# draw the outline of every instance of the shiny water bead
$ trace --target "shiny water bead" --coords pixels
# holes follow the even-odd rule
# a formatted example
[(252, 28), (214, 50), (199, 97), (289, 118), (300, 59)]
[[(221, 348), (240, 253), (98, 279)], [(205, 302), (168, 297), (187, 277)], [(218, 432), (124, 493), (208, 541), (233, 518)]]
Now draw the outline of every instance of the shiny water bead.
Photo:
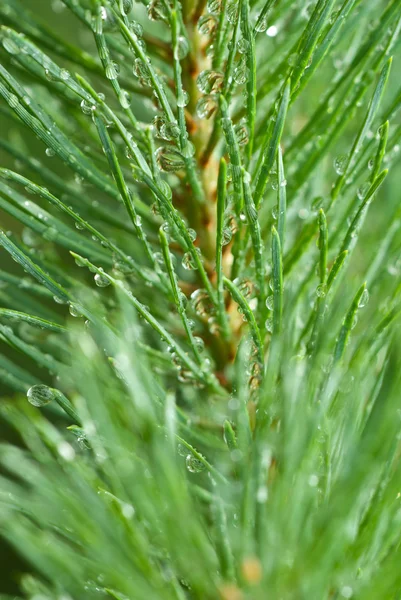
[(191, 295), (191, 303), (194, 310), (200, 317), (207, 317), (211, 315), (213, 311), (213, 305), (208, 294), (206, 290), (202, 289), (199, 289), (194, 291)]
[(120, 69), (117, 63), (113, 61), (111, 61), (106, 65), (105, 74), (108, 80), (114, 80), (118, 78), (118, 76)]
[(274, 332), (273, 331), (273, 320), (274, 319), (270, 318), (266, 320), (265, 325), (266, 330), (270, 333)]
[(45, 153), (47, 157), (51, 157), (50, 158), (55, 156), (55, 151), (51, 148), (46, 148)]
[(152, 122), (152, 125), (155, 130), (156, 134), (157, 137), (162, 138), (162, 127), (164, 127), (166, 120), (165, 118), (159, 115), (158, 115), (156, 116), (155, 116)]
[(194, 242), (196, 240), (197, 236), (197, 234), (195, 230), (191, 228), (188, 228), (188, 234), (192, 242)]
[(325, 284), (321, 284), (317, 286), (316, 291), (316, 296), (319, 298), (323, 298), (325, 297), (327, 292), (327, 288)]
[(369, 182), (366, 182), (360, 186), (357, 191), (358, 198), (361, 200), (362, 200), (366, 197), (368, 192), (370, 188), (371, 187)]
[(119, 0), (120, 9), (122, 13), (124, 16), (128, 15), (131, 11), (133, 7), (133, 0)]
[(248, 75), (248, 71), (246, 57), (242, 56), (240, 60), (234, 70), (233, 77), (234, 77), (234, 81), (239, 85), (243, 84), (247, 81)]
[(36, 407), (40, 407), (44, 406), (48, 404), (55, 399), (55, 393), (53, 389), (45, 385), (39, 384), (31, 387), (27, 392), (27, 396), (28, 400), (32, 405)]
[(147, 7), (147, 13), (150, 20), (154, 21), (163, 20), (167, 20), (168, 14), (165, 4), (162, 0), (152, 0)]
[(215, 16), (211, 14), (207, 14), (209, 15), (202, 16), (198, 21), (197, 27), (199, 32), (203, 35), (207, 35), (211, 36), (215, 32), (217, 28), (218, 22)]
[(207, 5), (207, 9), (209, 13), (214, 14), (219, 14), (221, 10), (222, 2), (222, 0), (208, 0)]
[(122, 108), (127, 109), (131, 106), (132, 98), (128, 91), (122, 90), (121, 91), (119, 95), (119, 101)]
[(197, 116), (201, 119), (210, 119), (217, 110), (218, 108), (218, 101), (216, 95), (207, 95), (200, 98), (197, 103), (196, 108), (196, 112)]
[(155, 154), (158, 166), (162, 171), (169, 172), (177, 172), (185, 167), (185, 162), (184, 158), (180, 152), (174, 148), (170, 147), (161, 147), (156, 150)]
[(177, 106), (181, 108), (182, 108), (188, 105), (190, 98), (189, 93), (184, 90), (180, 90), (177, 99)]
[(204, 470), (205, 466), (203, 462), (196, 458), (191, 454), (186, 455), (186, 466), (189, 472), (194, 473), (198, 473)]
[(258, 17), (255, 27), (255, 30), (259, 33), (266, 31), (268, 23), (268, 19), (266, 14), (261, 18)]
[(178, 138), (180, 134), (180, 129), (177, 123), (175, 122), (164, 122), (160, 129), (160, 137), (165, 140), (167, 141), (171, 141)]
[(72, 304), (70, 304), (69, 307), (69, 312), (71, 316), (76, 317), (82, 317), (82, 313), (78, 310), (76, 306)]
[(80, 104), (81, 109), (84, 114), (89, 115), (93, 112), (95, 112), (97, 107), (96, 106), (94, 103), (90, 103), (87, 101), (86, 100), (82, 100)]
[(251, 281), (247, 279), (241, 278), (236, 278), (233, 282), (245, 298), (249, 298), (252, 294), (253, 290), (253, 285)]
[(239, 3), (235, 0), (231, 1), (227, 5), (226, 11), (227, 19), (231, 24), (235, 24), (238, 18), (239, 7)]
[(231, 228), (227, 226), (224, 226), (222, 232), (222, 245), (225, 246), (227, 245), (231, 242), (233, 234)]
[(278, 190), (279, 184), (278, 180), (278, 176), (275, 174), (273, 174), (270, 179), (270, 183), (273, 190)]
[(358, 304), (358, 308), (362, 308), (366, 306), (369, 301), (369, 293), (367, 289), (365, 289), (362, 294)]
[(65, 69), (61, 69), (60, 72), (60, 79), (63, 81), (67, 81), (70, 77), (70, 73), (69, 71)]
[(175, 53), (174, 57), (178, 60), (182, 60), (188, 55), (189, 51), (189, 45), (188, 41), (185, 37), (181, 36), (178, 39), (178, 45), (176, 49), (175, 48)]
[(194, 335), (193, 340), (194, 344), (198, 352), (202, 352), (204, 350), (205, 344), (204, 340), (201, 337), (195, 336)]
[(267, 297), (266, 302), (266, 306), (269, 310), (273, 310), (274, 304), (274, 298), (273, 294), (271, 294)]
[[(189, 270), (196, 270), (199, 268), (198, 267), (191, 252), (186, 252), (183, 256), (182, 261), (182, 265), (184, 269)], [(199, 248), (195, 250), (200, 254)]]
[(249, 142), (249, 133), (247, 128), (244, 124), (240, 122), (234, 128), (235, 133), (237, 141), (240, 146), (245, 145)]
[(212, 92), (216, 92), (220, 90), (222, 86), (224, 80), (224, 76), (222, 72), (211, 70), (203, 70), (198, 76), (196, 82), (198, 88), (202, 93), (207, 94), (211, 94)]
[(238, 43), (237, 46), (238, 52), (241, 54), (246, 54), (249, 49), (250, 45), (249, 41), (244, 38), (241, 38)]
[(105, 275), (98, 273), (97, 273), (94, 278), (95, 283), (98, 287), (102, 287), (102, 288), (106, 287), (110, 285), (110, 281)]
[(334, 167), (337, 174), (341, 176), (345, 173), (346, 166), (348, 161), (348, 156), (346, 155), (341, 155), (337, 157), (336, 157), (334, 161)]
[(138, 22), (134, 20), (129, 23), (129, 29), (138, 37), (142, 37), (143, 33), (143, 29), (142, 25)]
[(135, 76), (139, 79), (140, 84), (144, 86), (148, 86), (151, 84), (151, 80), (149, 71), (148, 66), (143, 63), (141, 59), (137, 58), (134, 63), (133, 72)]

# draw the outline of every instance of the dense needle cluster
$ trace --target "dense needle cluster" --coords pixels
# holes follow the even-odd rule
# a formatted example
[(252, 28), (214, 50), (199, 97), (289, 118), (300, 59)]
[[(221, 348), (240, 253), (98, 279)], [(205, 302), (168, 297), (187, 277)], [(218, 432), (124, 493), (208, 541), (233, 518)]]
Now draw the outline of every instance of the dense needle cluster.
[(22, 598), (33, 600), (287, 600), (400, 600), (401, 465), (399, 448), (401, 361), (399, 339), (400, 214), (396, 176), (401, 137), (401, 92), (391, 71), (400, 68), (400, 0), (53, 0), (39, 17), (35, 2), (1, 0), (0, 5), (0, 117), (5, 133), (0, 140), (0, 307), (0, 415), (17, 436), (15, 444), (0, 444), (0, 533), (23, 557), (31, 572), (7, 574), (2, 592), (17, 584)]

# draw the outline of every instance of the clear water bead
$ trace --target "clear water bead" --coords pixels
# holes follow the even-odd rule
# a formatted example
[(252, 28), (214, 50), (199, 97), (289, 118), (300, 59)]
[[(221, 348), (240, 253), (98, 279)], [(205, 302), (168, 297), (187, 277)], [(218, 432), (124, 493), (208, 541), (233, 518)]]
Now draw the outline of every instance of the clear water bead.
[(201, 97), (197, 103), (196, 107), (196, 111), (197, 115), (200, 119), (210, 119), (217, 110), (218, 106), (217, 96), (213, 95), (208, 95)]
[(218, 22), (215, 16), (211, 14), (203, 16), (199, 19), (197, 24), (199, 33), (203, 35), (212, 35), (215, 31), (217, 27)]
[(205, 469), (205, 465), (199, 459), (195, 458), (192, 454), (188, 454), (186, 457), (186, 466), (189, 472), (194, 473), (198, 473), (204, 470)]
[(180, 170), (185, 167), (185, 162), (184, 158), (180, 152), (174, 148), (170, 147), (161, 147), (156, 150), (155, 154), (158, 166), (162, 171), (169, 172), (175, 172)]
[(109, 280), (105, 275), (98, 273), (94, 276), (94, 279), (95, 283), (98, 287), (102, 287), (102, 288), (106, 287), (110, 285), (110, 281)]
[(345, 172), (346, 167), (348, 160), (348, 156), (346, 155), (341, 155), (337, 157), (336, 157), (334, 161), (334, 166), (335, 170), (338, 175), (343, 175)]
[(208, 0), (207, 5), (207, 9), (209, 13), (214, 14), (219, 14), (221, 10), (222, 0)]
[(223, 73), (217, 71), (209, 70), (203, 70), (198, 76), (196, 82), (198, 88), (202, 93), (206, 94), (210, 94), (213, 92), (217, 92), (221, 89), (224, 79)]
[(53, 389), (48, 386), (41, 384), (32, 386), (28, 391), (27, 394), (28, 401), (35, 407), (40, 407), (44, 406), (48, 404), (55, 399), (55, 394)]

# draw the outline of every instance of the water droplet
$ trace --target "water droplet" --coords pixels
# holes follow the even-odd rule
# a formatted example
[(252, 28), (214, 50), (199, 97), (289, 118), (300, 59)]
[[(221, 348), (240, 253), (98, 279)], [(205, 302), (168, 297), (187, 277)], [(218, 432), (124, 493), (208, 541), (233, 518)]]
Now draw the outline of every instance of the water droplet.
[(193, 340), (196, 348), (197, 348), (198, 352), (202, 352), (204, 350), (205, 346), (204, 340), (201, 338), (197, 336), (194, 336)]
[(209, 13), (214, 14), (219, 14), (221, 10), (221, 8), (222, 0), (208, 0), (207, 5), (207, 9)]
[(232, 231), (230, 227), (226, 226), (224, 226), (222, 232), (222, 245), (225, 246), (229, 244), (231, 242), (232, 238)]
[(234, 77), (234, 81), (239, 85), (243, 84), (247, 81), (248, 75), (248, 71), (246, 57), (242, 56), (234, 70), (233, 77)]
[(119, 95), (119, 101), (122, 108), (127, 109), (130, 107), (132, 100), (131, 96), (128, 91), (122, 90), (121, 91)]
[(65, 69), (61, 69), (60, 74), (60, 79), (64, 81), (67, 81), (70, 77), (70, 73), (69, 71)]
[(316, 290), (316, 294), (318, 298), (323, 298), (326, 296), (327, 290), (326, 286), (325, 284), (321, 284), (317, 286)]
[(193, 243), (196, 240), (197, 236), (197, 234), (195, 230), (191, 228), (188, 228), (188, 233), (191, 240)]
[(362, 308), (366, 306), (369, 301), (369, 293), (367, 289), (365, 289), (362, 294), (358, 304), (358, 308)]
[(237, 46), (238, 52), (241, 54), (246, 54), (250, 46), (249, 41), (244, 38), (241, 38), (238, 43)]
[(177, 98), (177, 106), (181, 108), (182, 108), (188, 105), (190, 98), (189, 93), (184, 90), (180, 90), (180, 91)]
[(266, 31), (268, 23), (267, 15), (265, 15), (261, 18), (258, 17), (255, 27), (255, 30), (259, 33)]
[(203, 16), (198, 20), (198, 31), (203, 35), (212, 35), (216, 30), (218, 22), (215, 16), (211, 14)]
[(197, 103), (196, 107), (196, 111), (197, 115), (200, 119), (208, 119), (217, 111), (218, 105), (217, 97), (214, 95), (208, 95), (201, 97)]
[(335, 170), (338, 175), (344, 175), (348, 160), (348, 156), (346, 155), (341, 155), (337, 157), (336, 157), (334, 161), (334, 166)]
[(151, 80), (149, 69), (146, 64), (144, 64), (140, 58), (137, 58), (134, 63), (133, 74), (138, 78), (141, 85), (146, 86), (150, 86)]
[[(198, 267), (191, 252), (186, 252), (183, 257), (182, 260), (182, 265), (184, 269), (189, 270), (196, 270), (199, 268)], [(200, 255), (200, 249), (196, 248), (196, 252)]]
[(360, 200), (363, 200), (366, 196), (370, 188), (370, 183), (368, 182), (366, 182), (360, 186), (357, 191), (357, 195)]
[(206, 290), (202, 289), (199, 289), (194, 291), (191, 295), (191, 303), (194, 310), (200, 317), (205, 318), (210, 316), (213, 312), (214, 308), (212, 303)]
[(223, 73), (217, 71), (209, 70), (203, 70), (198, 76), (196, 82), (198, 88), (202, 93), (207, 94), (211, 94), (212, 92), (216, 92), (220, 90), (222, 86), (224, 78)]
[(271, 294), (267, 297), (266, 302), (266, 306), (269, 310), (273, 310), (274, 304), (274, 298), (273, 294)]
[(192, 454), (188, 454), (186, 457), (186, 466), (189, 472), (193, 473), (197, 473), (201, 472), (205, 469), (205, 465), (199, 459), (195, 458)]
[(270, 180), (271, 186), (273, 190), (278, 190), (279, 184), (278, 180), (278, 176), (276, 174), (272, 174)]
[(185, 167), (185, 163), (184, 158), (181, 153), (177, 150), (171, 147), (161, 147), (156, 150), (156, 160), (159, 167), (162, 171), (169, 172), (175, 172), (180, 170)]
[(235, 24), (238, 18), (238, 14), (239, 4), (237, 1), (233, 1), (227, 4), (226, 13), (227, 19), (231, 24)]
[(129, 27), (132, 32), (138, 37), (142, 37), (143, 33), (143, 29), (142, 25), (138, 22), (134, 20), (130, 22)]
[(95, 284), (99, 287), (106, 287), (111, 284), (110, 283), (109, 279), (104, 275), (99, 273), (97, 273), (94, 278)]
[(117, 79), (119, 72), (119, 67), (117, 63), (113, 61), (110, 61), (106, 66), (105, 70), (105, 74), (108, 80), (113, 80)]
[(270, 318), (266, 320), (265, 327), (268, 332), (271, 333), (273, 332), (273, 319)]
[(171, 141), (178, 138), (180, 134), (180, 130), (178, 124), (175, 122), (164, 122), (160, 129), (160, 137), (165, 140), (167, 141)]
[(82, 317), (82, 314), (77, 308), (74, 304), (70, 304), (69, 307), (69, 311), (70, 315), (77, 318)]
[(234, 128), (235, 134), (239, 145), (242, 146), (247, 144), (249, 140), (249, 135), (247, 127), (242, 123), (238, 123)]
[(176, 49), (175, 48), (175, 52), (174, 56), (176, 60), (182, 60), (188, 55), (189, 51), (189, 44), (186, 38), (182, 36), (181, 35), (178, 39), (178, 45)]
[(122, 12), (124, 16), (128, 15), (131, 11), (133, 7), (133, 0), (123, 0), (122, 5)]
[(46, 405), (51, 402), (55, 398), (55, 394), (53, 389), (45, 385), (40, 384), (32, 386), (28, 391), (27, 394), (28, 401), (34, 406), (37, 407), (41, 407)]
[(167, 20), (168, 16), (167, 10), (165, 4), (160, 0), (152, 0), (148, 5), (147, 10), (148, 16), (150, 20), (154, 21), (163, 20)]
[(80, 104), (81, 109), (84, 114), (89, 115), (93, 112), (96, 111), (96, 106), (95, 104), (91, 104), (85, 100), (82, 100)]
[(46, 156), (50, 157), (54, 157), (55, 156), (55, 152), (52, 148), (48, 148), (45, 150)]

